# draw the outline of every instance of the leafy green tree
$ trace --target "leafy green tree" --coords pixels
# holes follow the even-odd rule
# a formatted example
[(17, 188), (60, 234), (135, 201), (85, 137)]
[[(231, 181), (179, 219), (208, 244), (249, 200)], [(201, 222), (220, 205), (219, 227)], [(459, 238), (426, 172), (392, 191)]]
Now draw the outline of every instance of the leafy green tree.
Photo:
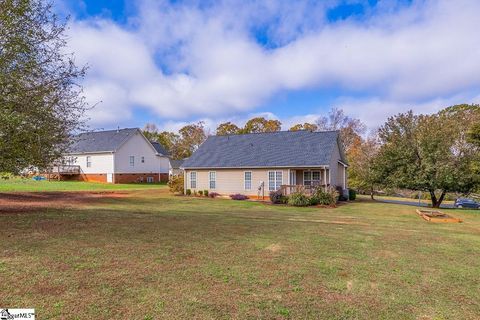
[(252, 133), (273, 132), (280, 131), (281, 129), (281, 122), (277, 120), (268, 120), (263, 117), (257, 117), (251, 119), (247, 122), (242, 130), (242, 133)]
[(374, 162), (374, 168), (378, 182), (386, 186), (426, 191), (430, 194), (433, 207), (439, 207), (447, 192), (457, 192), (467, 194), (473, 191), (479, 184), (479, 175), (471, 170), (474, 160), (478, 154), (477, 150), (467, 143), (465, 139), (469, 124), (464, 122), (466, 115), (474, 115), (478, 118), (478, 114), (462, 108), (448, 108), (435, 115), (414, 115), (412, 111), (392, 117), (379, 129), (379, 138), (382, 145)]
[(374, 197), (374, 190), (377, 180), (376, 173), (373, 167), (374, 162), (379, 150), (380, 145), (379, 145), (377, 136), (371, 136), (364, 140), (360, 138), (357, 142), (353, 144), (348, 153), (349, 169), (349, 184), (352, 188), (370, 193), (372, 200)]
[(86, 105), (79, 83), (85, 73), (85, 68), (77, 68), (72, 55), (66, 54), (66, 45), (65, 22), (59, 20), (53, 12), (52, 5), (41, 0), (2, 0), (0, 4), (0, 172), (17, 173), (29, 167), (46, 168), (68, 148), (71, 134), (82, 127)]
[(318, 130), (318, 126), (316, 124), (308, 123), (304, 123), (302, 124), (297, 124), (293, 126), (288, 130), (291, 131), (296, 131), (305, 130), (312, 131), (316, 131)]
[(205, 129), (204, 124), (201, 120), (200, 122), (182, 127), (179, 131), (180, 138), (175, 146), (173, 151), (174, 157), (178, 159), (182, 159), (190, 157), (195, 150), (206, 140), (207, 136)]
[(241, 132), (241, 130), (238, 126), (233, 123), (229, 122), (227, 122), (219, 125), (216, 130), (216, 135), (224, 135), (237, 134)]
[(468, 142), (469, 142), (478, 147), (480, 147), (480, 123), (476, 123), (478, 124), (474, 124), (470, 129), (468, 133)]

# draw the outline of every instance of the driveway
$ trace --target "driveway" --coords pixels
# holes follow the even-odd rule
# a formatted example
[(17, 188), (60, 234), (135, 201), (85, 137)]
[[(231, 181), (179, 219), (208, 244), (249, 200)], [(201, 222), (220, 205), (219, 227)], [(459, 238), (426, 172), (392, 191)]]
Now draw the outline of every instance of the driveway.
[[(417, 207), (419, 206), (419, 202), (417, 201), (405, 201), (399, 200), (379, 199), (375, 199), (375, 201), (379, 202), (396, 204), (413, 206)], [(441, 204), (440, 208), (451, 209), (453, 209), (454, 208), (453, 204)], [(426, 203), (421, 202), (420, 205), (422, 207), (428, 207), (428, 204)]]

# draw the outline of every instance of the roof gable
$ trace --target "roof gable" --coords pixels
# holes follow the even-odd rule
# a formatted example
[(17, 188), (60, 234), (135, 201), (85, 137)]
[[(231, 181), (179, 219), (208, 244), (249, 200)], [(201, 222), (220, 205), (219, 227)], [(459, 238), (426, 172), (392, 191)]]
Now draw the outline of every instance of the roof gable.
[(207, 139), (192, 156), (183, 163), (182, 168), (234, 168), (263, 167), (287, 167), (296, 166), (301, 167), (329, 165), (334, 148), (338, 148), (338, 131), (313, 132), (307, 131), (282, 131), (278, 132), (236, 135), (212, 136)]

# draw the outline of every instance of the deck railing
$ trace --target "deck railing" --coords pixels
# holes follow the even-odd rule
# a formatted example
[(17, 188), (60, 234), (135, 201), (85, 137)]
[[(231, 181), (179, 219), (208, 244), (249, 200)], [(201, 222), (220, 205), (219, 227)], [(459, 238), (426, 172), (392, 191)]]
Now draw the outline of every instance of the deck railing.
[(56, 165), (52, 167), (51, 171), (52, 173), (65, 174), (70, 174), (72, 175), (79, 174), (81, 173), (80, 166), (78, 165)]

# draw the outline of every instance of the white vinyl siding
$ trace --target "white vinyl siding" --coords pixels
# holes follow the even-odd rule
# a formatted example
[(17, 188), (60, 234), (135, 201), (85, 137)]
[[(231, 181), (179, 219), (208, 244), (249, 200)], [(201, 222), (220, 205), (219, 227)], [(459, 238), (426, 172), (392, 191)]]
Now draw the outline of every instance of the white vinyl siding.
[(283, 182), (283, 172), (281, 171), (269, 171), (268, 174), (268, 187), (269, 191), (274, 191), (278, 190), (281, 186)]
[(215, 189), (216, 187), (216, 172), (214, 171), (210, 171), (209, 174), (209, 188), (211, 189)]
[(192, 189), (196, 189), (197, 187), (197, 172), (193, 171), (191, 172), (190, 173), (190, 188)]
[(251, 190), (252, 188), (252, 173), (251, 171), (248, 171), (244, 172), (244, 189), (247, 190)]
[(129, 164), (132, 168), (135, 164), (135, 156), (130, 156), (129, 159)]

